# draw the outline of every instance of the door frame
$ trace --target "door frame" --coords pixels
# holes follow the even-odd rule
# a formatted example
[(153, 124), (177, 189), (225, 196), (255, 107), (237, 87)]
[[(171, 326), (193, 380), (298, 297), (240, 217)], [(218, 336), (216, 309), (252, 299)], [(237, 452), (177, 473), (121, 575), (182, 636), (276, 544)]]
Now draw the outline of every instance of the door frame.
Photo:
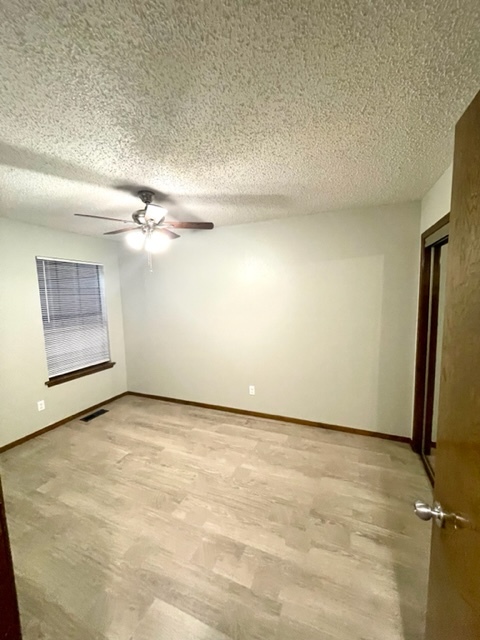
[[(432, 311), (432, 319), (435, 331), (429, 333), (429, 312), (432, 271), (431, 259), (432, 255), (432, 246), (444, 243), (444, 241), (432, 242), (432, 238), (450, 221), (450, 213), (448, 213), (421, 234), (419, 294), (416, 347), (414, 401), (412, 439), (411, 444), (413, 451), (420, 455), (427, 474), (433, 487), (434, 484), (434, 471), (425, 455), (423, 446), (424, 436), (425, 411), (431, 413), (433, 406), (433, 386), (431, 378), (435, 372), (436, 349), (430, 338), (436, 343), (436, 335), (438, 315), (438, 299), (434, 300), (434, 307)], [(427, 384), (427, 371), (431, 384)]]
[(5, 614), (0, 621), (0, 636), (6, 640), (22, 640), (22, 636), (18, 603), (16, 592), (15, 578), (10, 545), (5, 510), (4, 499), (1, 478), (0, 479), (0, 552), (2, 555), (2, 561), (4, 573), (1, 577), (0, 594), (5, 601), (3, 604), (5, 608)]

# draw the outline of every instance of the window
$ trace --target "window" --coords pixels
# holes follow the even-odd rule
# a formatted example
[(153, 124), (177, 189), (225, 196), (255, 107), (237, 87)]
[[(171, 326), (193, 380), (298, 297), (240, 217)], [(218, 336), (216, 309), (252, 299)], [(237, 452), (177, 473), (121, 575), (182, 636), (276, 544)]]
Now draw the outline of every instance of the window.
[(97, 367), (103, 363), (113, 366), (110, 360), (108, 330), (104, 296), (103, 266), (98, 264), (78, 262), (37, 257), (36, 261), (49, 380), (46, 384), (49, 386), (80, 376), (72, 374), (79, 372), (83, 375), (106, 367)]

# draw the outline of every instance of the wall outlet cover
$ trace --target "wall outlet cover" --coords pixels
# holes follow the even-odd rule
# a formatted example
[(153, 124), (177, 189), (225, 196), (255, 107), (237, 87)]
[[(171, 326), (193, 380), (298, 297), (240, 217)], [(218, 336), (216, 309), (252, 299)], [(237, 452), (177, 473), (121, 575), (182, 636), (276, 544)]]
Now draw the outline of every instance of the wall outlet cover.
[(38, 411), (42, 411), (45, 410), (45, 401), (43, 400), (41, 400), (37, 402), (37, 405)]
[(256, 391), (255, 389), (255, 385), (249, 385), (249, 394), (251, 395), (255, 395)]

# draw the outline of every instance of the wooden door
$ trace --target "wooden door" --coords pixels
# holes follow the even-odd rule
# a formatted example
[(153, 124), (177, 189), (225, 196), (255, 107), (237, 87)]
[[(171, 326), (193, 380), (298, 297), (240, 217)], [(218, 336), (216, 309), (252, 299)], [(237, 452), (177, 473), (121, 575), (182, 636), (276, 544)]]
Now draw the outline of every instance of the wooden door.
[(456, 126), (454, 164), (445, 319), (444, 348), (442, 356), (442, 376), (440, 388), (439, 423), (436, 459), (435, 497), (445, 512), (457, 513), (465, 521), (447, 521), (443, 529), (433, 525), (426, 636), (427, 640), (480, 640), (480, 96), (479, 92)]
[(6, 522), (2, 489), (0, 481), (0, 640), (21, 640), (21, 636), (19, 616), (15, 586), (13, 569)]

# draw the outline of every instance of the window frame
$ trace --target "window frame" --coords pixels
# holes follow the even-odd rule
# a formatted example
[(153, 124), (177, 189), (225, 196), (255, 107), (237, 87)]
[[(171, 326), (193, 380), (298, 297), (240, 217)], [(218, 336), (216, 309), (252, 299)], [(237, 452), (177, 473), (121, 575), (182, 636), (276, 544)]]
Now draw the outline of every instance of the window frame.
[(51, 387), (82, 377), (96, 373), (113, 367), (116, 363), (110, 360), (109, 361), (99, 364), (79, 369), (75, 371), (49, 378), (45, 383), (46, 387)]
[[(47, 387), (51, 387), (102, 371), (112, 368), (116, 364), (111, 358), (110, 336), (106, 301), (104, 276), (104, 264), (91, 261), (79, 260), (41, 256), (35, 256), (35, 260), (36, 270), (39, 261), (62, 262), (76, 264), (83, 264), (101, 267), (102, 271), (102, 279), (100, 287), (100, 292), (105, 318), (105, 323), (107, 335), (109, 359), (103, 362), (91, 365), (49, 377), (44, 383)], [(43, 317), (43, 312), (41, 309), (42, 327), (44, 342), (45, 355), (47, 355)], [(41, 298), (40, 288), (40, 284), (37, 271), (37, 285), (39, 289), (39, 293)], [(48, 371), (48, 362), (47, 364), (47, 373)]]

